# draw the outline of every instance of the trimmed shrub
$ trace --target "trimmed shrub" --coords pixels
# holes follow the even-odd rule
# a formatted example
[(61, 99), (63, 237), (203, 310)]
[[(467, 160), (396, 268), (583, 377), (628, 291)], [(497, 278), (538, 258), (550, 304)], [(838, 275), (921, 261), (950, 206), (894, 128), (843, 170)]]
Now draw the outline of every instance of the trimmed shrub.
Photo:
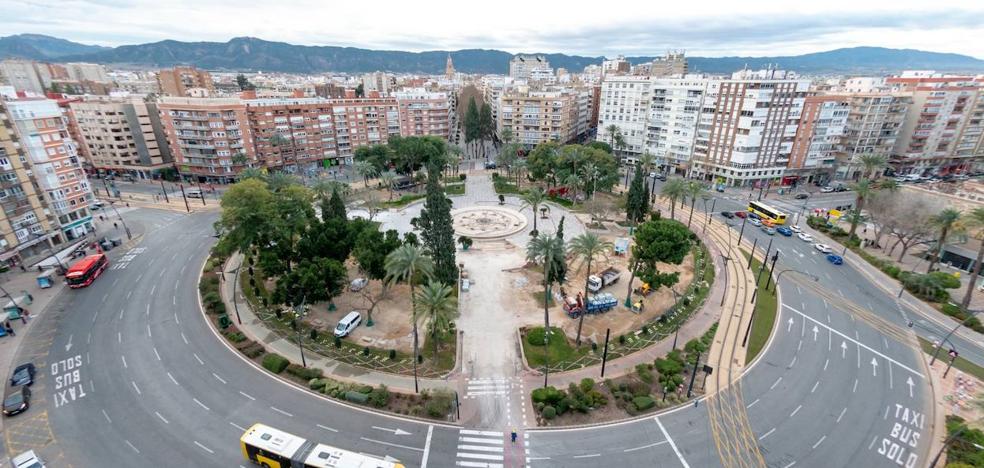
[(335, 338), (334, 336), (334, 345), (336, 348), (340, 348), (342, 347), (342, 343), (341, 338), (336, 336)]
[(628, 385), (628, 392), (635, 396), (643, 396), (649, 394), (650, 390), (650, 385), (642, 382), (636, 381), (630, 381)]
[(545, 419), (550, 420), (554, 419), (557, 415), (557, 409), (552, 406), (545, 406), (542, 411), (542, 414)]
[(435, 391), (425, 405), (424, 409), (427, 415), (433, 418), (442, 418), (448, 415), (451, 411), (453, 398), (450, 392), (444, 391)]
[(626, 342), (626, 336), (624, 335), (620, 335), (618, 339), (618, 341), (620, 345), (624, 345)]
[(250, 341), (248, 344), (239, 348), (240, 352), (244, 354), (247, 357), (251, 359), (258, 357), (264, 353), (265, 349), (262, 344)]
[(655, 402), (653, 398), (647, 395), (648, 396), (638, 396), (632, 399), (632, 403), (637, 411), (642, 411), (647, 410), (655, 406)]
[(460, 173), (458, 176), (459, 180), (464, 181), (465, 181), (467, 177), (465, 173)]
[(322, 377), (323, 373), (321, 369), (317, 368), (308, 368), (304, 367), (294, 364), (289, 364), (286, 369), (287, 373), (298, 377), (302, 379), (308, 380)]
[(220, 305), (223, 305), (221, 297), (217, 291), (209, 291), (202, 296), (202, 303), (205, 308), (208, 312), (215, 313)]
[(643, 363), (645, 364), (640, 364), (636, 366), (636, 372), (639, 378), (645, 383), (650, 384), (653, 382), (653, 376), (647, 364)]
[(344, 395), (345, 400), (361, 404), (366, 404), (368, 400), (369, 396), (368, 394), (352, 391), (346, 391)]
[(395, 349), (390, 349), (389, 352), (389, 359), (391, 360), (395, 360), (397, 354)]
[(537, 403), (554, 404), (560, 401), (564, 396), (564, 392), (561, 391), (552, 386), (542, 387), (533, 390), (531, 394), (532, 402)]
[(359, 392), (359, 393), (368, 394), (372, 392), (373, 391), (373, 387), (369, 385), (361, 385), (355, 390)]
[(319, 391), (323, 391), (326, 383), (325, 380), (318, 378), (314, 378), (308, 381), (308, 387), (313, 390)]
[(390, 398), (390, 393), (385, 385), (381, 385), (377, 388), (375, 388), (368, 394), (368, 400), (369, 404), (375, 407), (380, 408), (387, 406), (389, 402)]
[(581, 391), (586, 392), (590, 392), (594, 388), (595, 382), (592, 378), (585, 378), (580, 381), (579, 387)]
[(277, 374), (283, 372), (290, 364), (286, 358), (275, 353), (267, 353), (262, 360), (262, 366), (268, 370)]

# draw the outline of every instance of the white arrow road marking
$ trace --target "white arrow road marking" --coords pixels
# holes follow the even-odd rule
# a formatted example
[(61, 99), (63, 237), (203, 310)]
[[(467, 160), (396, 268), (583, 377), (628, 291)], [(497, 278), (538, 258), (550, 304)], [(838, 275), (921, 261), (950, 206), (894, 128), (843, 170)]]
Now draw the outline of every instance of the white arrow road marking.
[(68, 341), (68, 342), (65, 346), (65, 351), (67, 352), (70, 350), (73, 345), (72, 343), (73, 335), (70, 335)]
[(912, 376), (909, 376), (906, 381), (907, 386), (908, 384), (910, 398), (914, 397), (913, 396), (913, 391), (914, 383), (911, 377)]
[(814, 341), (817, 341), (818, 331), (819, 333), (819, 329), (815, 324), (812, 330), (812, 331), (814, 335)]
[(847, 348), (846, 341), (842, 341), (841, 347), (842, 351), (842, 359), (845, 358), (846, 358), (846, 350)]
[(788, 322), (787, 332), (790, 332), (792, 327), (794, 323), (794, 319), (793, 318), (789, 318)]
[(876, 371), (878, 364), (877, 360), (873, 357), (871, 361), (873, 376), (877, 376), (877, 371)]
[(382, 427), (372, 426), (373, 429), (381, 430), (382, 431), (391, 432), (398, 436), (401, 435), (408, 435), (412, 434), (412, 433), (405, 431), (402, 430), (398, 428), (396, 429), (391, 429)]

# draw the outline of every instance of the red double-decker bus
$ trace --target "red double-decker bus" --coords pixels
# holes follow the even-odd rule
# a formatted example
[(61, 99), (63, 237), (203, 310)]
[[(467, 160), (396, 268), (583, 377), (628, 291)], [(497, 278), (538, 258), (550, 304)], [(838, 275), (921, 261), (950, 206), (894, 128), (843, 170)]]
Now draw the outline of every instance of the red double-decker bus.
[(72, 265), (68, 270), (65, 276), (69, 287), (74, 288), (81, 288), (89, 285), (108, 267), (109, 263), (108, 259), (105, 254), (101, 253), (87, 256)]

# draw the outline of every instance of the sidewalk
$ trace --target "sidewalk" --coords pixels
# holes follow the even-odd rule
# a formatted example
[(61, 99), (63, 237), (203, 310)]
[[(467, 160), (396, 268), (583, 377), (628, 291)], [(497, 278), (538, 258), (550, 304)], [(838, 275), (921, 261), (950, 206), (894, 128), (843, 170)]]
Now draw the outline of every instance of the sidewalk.
[[(231, 318), (235, 319), (235, 310), (238, 305), (238, 313), (242, 320), (242, 324), (237, 326), (239, 330), (250, 339), (264, 345), (268, 352), (273, 352), (285, 357), (292, 363), (300, 365), (302, 362), (300, 350), (294, 341), (282, 338), (269, 330), (253, 312), (242, 293), (241, 285), (236, 283), (235, 299), (238, 304), (232, 303), (234, 281), (226, 280), (221, 285), (221, 295)], [(414, 380), (412, 375), (401, 375), (375, 371), (347, 364), (310, 352), (304, 353), (308, 368), (320, 368), (326, 377), (344, 382), (374, 385), (384, 384), (391, 390), (403, 393), (414, 393)], [(417, 378), (420, 389), (438, 389), (457, 388), (460, 382), (456, 379), (457, 374), (453, 373), (450, 379)], [(236, 254), (229, 259), (225, 267), (226, 273), (239, 268), (243, 259), (242, 254)]]

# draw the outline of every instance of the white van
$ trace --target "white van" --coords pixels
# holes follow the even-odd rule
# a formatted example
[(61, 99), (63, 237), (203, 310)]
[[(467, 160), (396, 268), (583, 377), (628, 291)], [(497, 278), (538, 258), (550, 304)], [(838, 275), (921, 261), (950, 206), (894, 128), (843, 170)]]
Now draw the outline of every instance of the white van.
[(190, 198), (204, 198), (203, 194), (201, 190), (197, 188), (190, 188), (185, 191), (186, 196)]
[(356, 311), (351, 311), (339, 321), (334, 331), (334, 335), (337, 337), (345, 337), (361, 324), (362, 319), (360, 313)]

